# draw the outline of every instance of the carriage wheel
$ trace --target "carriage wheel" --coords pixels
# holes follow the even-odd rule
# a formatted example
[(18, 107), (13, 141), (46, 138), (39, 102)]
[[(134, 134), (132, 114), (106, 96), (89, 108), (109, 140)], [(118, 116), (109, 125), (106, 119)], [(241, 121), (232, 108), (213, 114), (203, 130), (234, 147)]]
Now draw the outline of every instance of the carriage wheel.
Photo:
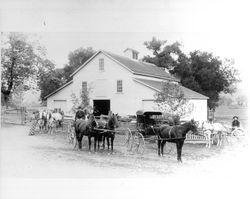
[(145, 142), (144, 138), (142, 134), (138, 132), (139, 133), (137, 133), (134, 135), (132, 144), (131, 149), (137, 153), (139, 154), (143, 154), (143, 153), (145, 149)]
[(244, 135), (244, 130), (242, 129), (236, 129), (234, 130), (230, 133), (234, 136), (239, 136)]
[(125, 132), (125, 136), (124, 145), (129, 149), (131, 149), (132, 135), (132, 133), (130, 129), (128, 127)]

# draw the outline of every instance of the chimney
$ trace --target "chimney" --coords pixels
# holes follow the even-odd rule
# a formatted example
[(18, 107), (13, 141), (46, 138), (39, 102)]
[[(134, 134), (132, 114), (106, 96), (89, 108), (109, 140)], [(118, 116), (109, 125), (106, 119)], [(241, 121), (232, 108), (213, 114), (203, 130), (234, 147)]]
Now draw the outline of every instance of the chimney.
[(133, 59), (138, 60), (138, 56), (139, 52), (131, 48), (128, 48), (124, 50), (124, 52), (125, 56), (131, 59)]

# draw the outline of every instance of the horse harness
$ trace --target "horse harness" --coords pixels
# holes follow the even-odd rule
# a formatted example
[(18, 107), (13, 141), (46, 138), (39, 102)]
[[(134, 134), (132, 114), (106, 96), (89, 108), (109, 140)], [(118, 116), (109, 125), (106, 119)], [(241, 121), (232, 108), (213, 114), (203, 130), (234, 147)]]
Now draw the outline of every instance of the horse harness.
[(177, 135), (175, 138), (171, 138), (171, 132), (174, 127), (175, 126), (172, 126), (168, 133), (169, 133), (169, 138), (162, 138), (159, 134), (157, 135), (153, 127), (152, 126), (150, 127), (154, 130), (153, 131), (155, 134), (156, 135), (158, 136), (158, 140), (163, 141), (164, 140), (168, 141), (166, 140), (175, 140), (179, 139), (177, 140), (181, 139), (185, 139), (187, 137), (182, 137), (178, 138)]

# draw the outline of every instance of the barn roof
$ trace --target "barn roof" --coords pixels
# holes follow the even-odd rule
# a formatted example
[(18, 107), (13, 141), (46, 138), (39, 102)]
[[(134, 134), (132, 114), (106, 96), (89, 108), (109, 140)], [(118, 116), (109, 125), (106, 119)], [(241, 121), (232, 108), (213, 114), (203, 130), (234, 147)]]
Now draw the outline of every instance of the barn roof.
[(102, 51), (112, 57), (114, 59), (121, 63), (123, 65), (130, 69), (134, 74), (145, 75), (146, 75), (167, 79), (174, 81), (179, 81), (168, 73), (161, 69), (155, 65), (150, 63), (145, 62), (131, 59), (124, 56), (121, 56), (110, 52), (104, 51)]
[(95, 57), (100, 53), (102, 53), (104, 54), (113, 60), (117, 62), (124, 67), (134, 74), (139, 75), (141, 75), (155, 77), (163, 79), (166, 79), (174, 81), (180, 81), (168, 73), (153, 64), (141, 61), (131, 59), (124, 56), (119, 55), (106, 51), (102, 51), (104, 50), (100, 51), (99, 51), (88, 60), (73, 73), (70, 75), (72, 76), (74, 75), (90, 62)]
[(72, 80), (68, 82), (63, 85), (54, 91), (52, 92), (48, 95), (43, 98), (46, 99), (51, 96), (58, 92), (69, 85), (73, 83), (73, 80)]
[[(157, 81), (142, 79), (138, 78), (134, 78), (134, 80), (146, 86), (159, 92), (160, 90), (161, 92), (162, 86), (162, 81)], [(187, 88), (183, 86), (181, 86), (182, 90), (184, 93), (184, 97), (188, 99), (208, 99), (208, 97), (192, 90)]]

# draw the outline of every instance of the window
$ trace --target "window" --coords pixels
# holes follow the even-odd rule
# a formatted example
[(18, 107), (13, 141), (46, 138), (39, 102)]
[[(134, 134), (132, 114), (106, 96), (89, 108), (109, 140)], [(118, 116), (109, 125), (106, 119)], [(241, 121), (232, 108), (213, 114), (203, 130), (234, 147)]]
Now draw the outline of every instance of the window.
[(84, 81), (82, 83), (82, 91), (87, 91), (87, 83), (88, 82)]
[(104, 71), (104, 59), (102, 58), (100, 59), (99, 60), (99, 71)]
[(135, 52), (133, 52), (132, 55), (133, 59), (137, 59), (136, 60), (138, 59), (138, 54)]
[(122, 93), (123, 91), (122, 80), (117, 80), (117, 91), (118, 93)]

